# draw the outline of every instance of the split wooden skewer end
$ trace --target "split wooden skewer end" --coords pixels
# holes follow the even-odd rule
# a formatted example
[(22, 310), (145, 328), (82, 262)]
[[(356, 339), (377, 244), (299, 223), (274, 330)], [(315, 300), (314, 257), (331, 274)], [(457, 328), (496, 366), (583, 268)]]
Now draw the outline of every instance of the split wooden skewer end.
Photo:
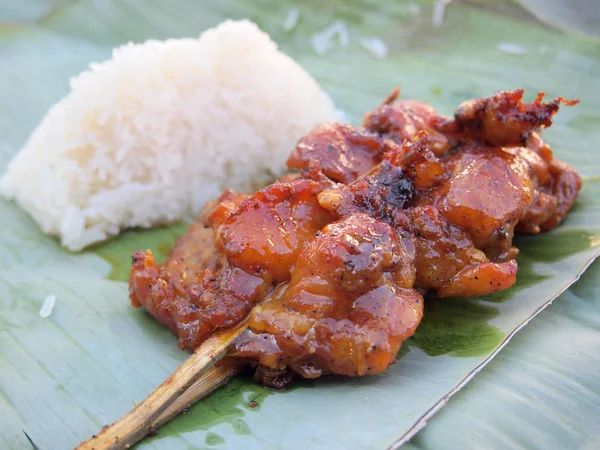
[(228, 346), (247, 328), (245, 322), (235, 328), (218, 333), (210, 338), (202, 345), (174, 372), (155, 390), (132, 410), (120, 419), (112, 424), (103, 428), (98, 434), (78, 445), (75, 450), (113, 450), (129, 448), (147, 435), (153, 433), (163, 424), (179, 414), (193, 403), (225, 383), (229, 378), (237, 373), (239, 367), (235, 366), (214, 367), (217, 362), (226, 355)]

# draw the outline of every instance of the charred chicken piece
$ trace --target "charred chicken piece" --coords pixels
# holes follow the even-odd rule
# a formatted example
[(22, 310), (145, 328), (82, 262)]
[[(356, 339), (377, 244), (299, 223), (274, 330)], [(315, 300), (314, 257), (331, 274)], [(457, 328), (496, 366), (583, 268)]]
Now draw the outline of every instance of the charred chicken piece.
[[(579, 101), (558, 97), (547, 103), (543, 102), (544, 93), (539, 93), (533, 103), (522, 102), (523, 89), (512, 91), (502, 91), (491, 97), (463, 102), (456, 111), (454, 119), (439, 116), (430, 106), (414, 101), (398, 101), (393, 103), (397, 96), (396, 90), (375, 112), (366, 115), (364, 125), (370, 131), (378, 133), (382, 138), (397, 141), (408, 138), (413, 139), (421, 130), (427, 133), (431, 150), (443, 165), (447, 182), (455, 176), (456, 162), (470, 158), (479, 153), (504, 153), (518, 157), (512, 159), (512, 165), (525, 167), (531, 182), (532, 200), (527, 203), (525, 211), (520, 216), (515, 228), (520, 232), (534, 234), (557, 226), (572, 206), (581, 187), (581, 178), (571, 166), (553, 157), (551, 150), (541, 139), (536, 130), (550, 126), (553, 115), (558, 111), (560, 104), (573, 105)], [(505, 225), (499, 236), (510, 236), (513, 228)], [(493, 189), (483, 189), (488, 195), (493, 196)], [(430, 195), (425, 189), (421, 189), (424, 198)], [(444, 145), (440, 145), (439, 133), (443, 136)], [(439, 176), (436, 172), (439, 186)]]
[(401, 168), (394, 166), (388, 161), (383, 161), (367, 173), (353, 182), (347, 185), (340, 184), (324, 190), (318, 194), (319, 205), (340, 217), (345, 217), (360, 212), (387, 222), (392, 223), (396, 213), (409, 205), (415, 194), (413, 181), (405, 176)]
[(578, 101), (569, 101), (560, 96), (547, 103), (543, 103), (544, 93), (539, 93), (533, 103), (523, 103), (522, 99), (524, 92), (523, 88), (510, 92), (502, 92), (487, 98), (467, 101), (458, 106), (453, 124), (459, 132), (465, 130), (474, 139), (495, 146), (526, 145), (529, 138), (534, 131), (551, 125), (552, 116), (558, 112), (560, 104), (571, 105), (578, 103)]
[(465, 297), (482, 295), (511, 287), (516, 279), (518, 249), (512, 245), (514, 232), (536, 233), (556, 227), (571, 208), (582, 184), (574, 169), (555, 158), (535, 130), (549, 125), (560, 104), (575, 104), (560, 97), (546, 104), (541, 93), (531, 104), (522, 103), (522, 89), (461, 104), (453, 119), (438, 115), (432, 107), (416, 101), (395, 101), (399, 93), (395, 91), (373, 112), (366, 115), (363, 129), (339, 124), (322, 124), (298, 142), (287, 164), (300, 172), (285, 175), (281, 180), (249, 196), (228, 191), (211, 204), (174, 247), (167, 262), (157, 265), (150, 251), (134, 253), (130, 281), (130, 295), (134, 306), (143, 306), (177, 335), (182, 348), (194, 350), (213, 333), (248, 319), (248, 327), (231, 346), (229, 356), (255, 367), (255, 379), (268, 386), (282, 389), (298, 374), (309, 379), (328, 374), (356, 376), (381, 372), (393, 363), (401, 343), (413, 334), (423, 315), (423, 295), (429, 292), (441, 297)]

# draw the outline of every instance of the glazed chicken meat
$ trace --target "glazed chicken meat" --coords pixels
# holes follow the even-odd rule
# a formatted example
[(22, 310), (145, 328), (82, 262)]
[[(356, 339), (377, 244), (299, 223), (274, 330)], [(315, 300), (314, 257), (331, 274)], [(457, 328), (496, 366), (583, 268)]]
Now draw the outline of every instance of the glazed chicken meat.
[(511, 287), (516, 281), (518, 249), (512, 244), (515, 232), (536, 234), (557, 226), (572, 207), (582, 182), (572, 167), (556, 159), (537, 131), (549, 125), (560, 104), (574, 104), (560, 97), (544, 104), (542, 93), (531, 103), (522, 102), (522, 89), (462, 103), (451, 118), (440, 116), (432, 107), (417, 101), (397, 101), (398, 91), (394, 91), (376, 110), (366, 115), (362, 128), (332, 122), (317, 127), (298, 142), (287, 163), (291, 171), (278, 181), (250, 195), (228, 191), (209, 205), (174, 247), (167, 261), (158, 265), (150, 251), (133, 253), (129, 287), (133, 306), (142, 306), (177, 335), (181, 349), (194, 350), (214, 333), (247, 321), (247, 329), (232, 343), (228, 355), (253, 367), (255, 379), (269, 387), (284, 388), (296, 374), (309, 379), (328, 374), (358, 376), (382, 372), (394, 361), (402, 343), (414, 333), (422, 317), (426, 293), (442, 298), (479, 296)]

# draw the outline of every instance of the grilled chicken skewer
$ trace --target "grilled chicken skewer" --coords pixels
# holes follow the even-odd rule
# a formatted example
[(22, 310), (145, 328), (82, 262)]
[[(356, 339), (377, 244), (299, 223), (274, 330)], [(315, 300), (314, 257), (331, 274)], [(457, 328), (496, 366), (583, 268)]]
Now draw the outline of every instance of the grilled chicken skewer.
[[(416, 101), (396, 101), (397, 90), (366, 118), (362, 129), (336, 123), (319, 126), (300, 141), (288, 160), (288, 166), (299, 171), (251, 195), (226, 191), (210, 205), (177, 243), (165, 264), (157, 265), (151, 251), (133, 253), (129, 288), (133, 306), (142, 306), (177, 335), (181, 349), (196, 350), (193, 356), (135, 410), (79, 448), (121, 448), (134, 443), (207, 389), (207, 382), (222, 383), (235, 371), (236, 364), (253, 366), (255, 379), (270, 388), (285, 388), (295, 375), (313, 379), (326, 374), (360, 376), (381, 372), (394, 362), (401, 344), (415, 332), (423, 314), (423, 296), (428, 292), (444, 298), (477, 296), (512, 287), (516, 280), (518, 249), (511, 244), (515, 231), (534, 234), (556, 227), (571, 208), (582, 184), (574, 169), (555, 158), (535, 130), (549, 126), (560, 105), (576, 103), (559, 98), (543, 104), (541, 93), (532, 104), (522, 102), (522, 89), (460, 104), (453, 119), (440, 116), (432, 108)], [(229, 365), (206, 372), (225, 353)], [(200, 377), (200, 387), (176, 401)]]

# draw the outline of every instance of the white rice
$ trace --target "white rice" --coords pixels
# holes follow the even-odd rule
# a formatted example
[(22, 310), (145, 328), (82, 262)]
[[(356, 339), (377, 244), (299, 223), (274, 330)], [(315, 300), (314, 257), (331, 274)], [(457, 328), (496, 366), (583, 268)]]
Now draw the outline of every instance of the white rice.
[(384, 41), (379, 38), (375, 37), (365, 37), (360, 40), (360, 45), (368, 51), (371, 55), (377, 59), (386, 59), (388, 52), (388, 48)]
[(314, 51), (319, 55), (324, 55), (336, 45), (336, 41), (342, 47), (348, 47), (350, 40), (350, 35), (344, 21), (342, 20), (336, 20), (320, 32), (314, 34), (311, 39), (311, 44)]
[(293, 8), (288, 11), (288, 13), (283, 24), (283, 29), (288, 32), (293, 30), (297, 26), (300, 14), (298, 8)]
[(278, 51), (275, 43), (253, 23), (246, 21), (228, 21), (196, 38), (128, 44), (115, 50), (111, 60), (95, 65), (72, 80), (70, 93), (50, 110), (24, 147), (11, 163), (0, 183), (0, 193), (8, 199), (15, 199), (37, 221), (44, 232), (59, 236), (62, 244), (70, 250), (76, 250), (114, 235), (126, 227), (144, 227), (171, 222), (197, 213), (205, 203), (227, 187), (245, 191), (283, 172), (285, 162), (296, 141), (318, 123), (335, 119), (334, 105), (312, 77), (289, 57)]
[(56, 301), (56, 296), (53, 294), (49, 294), (44, 300), (39, 312), (40, 317), (44, 318), (48, 318), (51, 315), (55, 305)]
[(528, 53), (527, 49), (521, 45), (516, 43), (505, 42), (501, 42), (497, 44), (496, 48), (500, 51), (507, 54), (518, 55), (524, 55)]
[(419, 4), (411, 3), (409, 6), (409, 12), (413, 15), (419, 15), (421, 11), (421, 7)]
[(436, 0), (433, 6), (432, 17), (432, 23), (434, 27), (440, 27), (443, 23), (445, 15), (446, 8), (453, 0)]

